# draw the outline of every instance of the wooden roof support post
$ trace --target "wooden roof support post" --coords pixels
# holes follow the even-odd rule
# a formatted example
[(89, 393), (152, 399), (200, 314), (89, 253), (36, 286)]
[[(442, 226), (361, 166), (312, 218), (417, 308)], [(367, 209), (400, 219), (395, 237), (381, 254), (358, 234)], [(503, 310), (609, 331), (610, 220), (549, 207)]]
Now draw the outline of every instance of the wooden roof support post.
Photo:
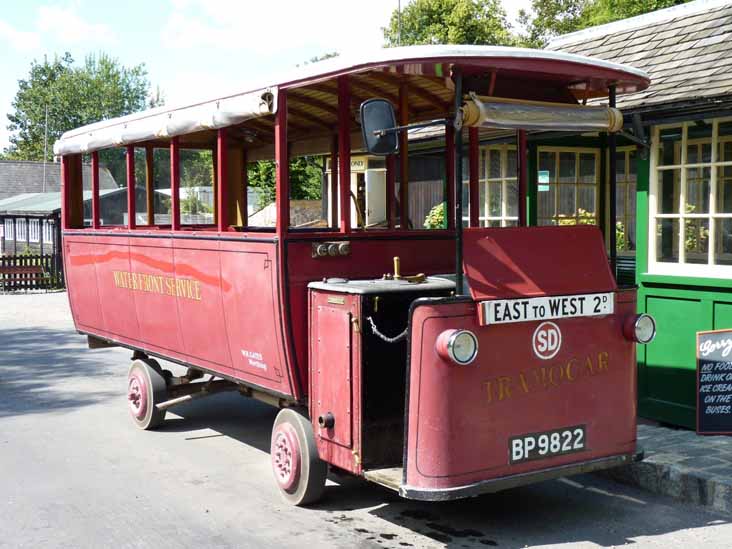
[(446, 180), (446, 202), (445, 217), (447, 221), (446, 227), (452, 230), (455, 226), (455, 218), (453, 214), (455, 210), (455, 147), (454, 143), (455, 139), (455, 129), (452, 123), (448, 123), (445, 127), (445, 158)]
[(136, 229), (136, 193), (135, 170), (135, 147), (129, 144), (126, 148), (126, 171), (127, 193), (128, 230), (132, 230)]
[(217, 207), (217, 230), (220, 232), (226, 232), (230, 224), (228, 208), (228, 182), (227, 133), (225, 128), (220, 128), (217, 132), (216, 165), (216, 175), (215, 180), (217, 181), (215, 198)]
[(179, 137), (172, 137), (170, 144), (170, 160), (171, 164), (170, 168), (171, 186), (171, 229), (174, 231), (180, 230), (180, 157)]
[(476, 127), (470, 127), (468, 131), (469, 135), (469, 227), (479, 227), (479, 193), (479, 129)]
[(330, 160), (331, 165), (330, 174), (330, 186), (329, 190), (330, 198), (330, 225), (333, 229), (339, 226), (338, 210), (339, 212), (338, 197), (338, 179), (339, 167), (338, 156), (338, 135), (334, 134), (331, 141)]
[(528, 152), (526, 130), (517, 130), (517, 160), (518, 164), (517, 168), (518, 178), (518, 225), (522, 227), (528, 226), (527, 206), (528, 188)]
[[(408, 139), (408, 131), (400, 131), (399, 136), (400, 166), (400, 228), (403, 230), (409, 230), (409, 154)], [(399, 125), (408, 125), (409, 121), (408, 101), (409, 97), (408, 87), (406, 82), (401, 82), (399, 88)]]
[(100, 213), (99, 190), (99, 163), (98, 152), (94, 151), (91, 155), (91, 173), (92, 200), (91, 204), (92, 208), (92, 229), (100, 229)]
[[(609, 246), (610, 248), (609, 253), (610, 265), (614, 276), (616, 276), (616, 257), (617, 253), (616, 246), (616, 178), (617, 174), (616, 159), (616, 134), (611, 132), (608, 136), (609, 162), (609, 179), (608, 183), (609, 187)], [(609, 98), (609, 108), (616, 108), (616, 86), (613, 84), (608, 87)]]
[(237, 222), (243, 227), (248, 226), (248, 165), (247, 150), (242, 148), (240, 157), (242, 164), (242, 178), (240, 188), (241, 195), (240, 220)]
[(339, 159), (338, 166), (339, 170), (340, 202), (340, 233), (350, 233), (350, 204), (351, 188), (350, 156), (351, 152), (350, 133), (351, 129), (350, 98), (350, 88), (348, 76), (340, 76), (337, 81), (338, 89), (338, 153)]
[(396, 185), (396, 155), (391, 154), (386, 157), (386, 208), (388, 224), (388, 229), (394, 229), (396, 225), (395, 199)]
[(276, 173), (276, 198), (277, 218), (276, 223), (278, 235), (282, 236), (288, 231), (290, 222), (289, 185), (289, 157), (287, 127), (287, 90), (280, 90), (277, 100), (278, 104), (275, 119), (275, 151)]
[(155, 206), (154, 181), (154, 150), (152, 146), (149, 145), (145, 147), (146, 159), (146, 195), (147, 225), (155, 225)]

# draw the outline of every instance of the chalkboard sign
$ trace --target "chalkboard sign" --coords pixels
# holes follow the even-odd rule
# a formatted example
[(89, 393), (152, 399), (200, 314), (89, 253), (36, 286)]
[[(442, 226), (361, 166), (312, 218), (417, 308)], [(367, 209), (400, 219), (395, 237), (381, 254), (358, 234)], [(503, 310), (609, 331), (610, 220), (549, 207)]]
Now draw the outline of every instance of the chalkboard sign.
[(732, 434), (732, 330), (720, 330), (718, 331), (698, 332), (696, 353), (697, 361), (697, 434)]

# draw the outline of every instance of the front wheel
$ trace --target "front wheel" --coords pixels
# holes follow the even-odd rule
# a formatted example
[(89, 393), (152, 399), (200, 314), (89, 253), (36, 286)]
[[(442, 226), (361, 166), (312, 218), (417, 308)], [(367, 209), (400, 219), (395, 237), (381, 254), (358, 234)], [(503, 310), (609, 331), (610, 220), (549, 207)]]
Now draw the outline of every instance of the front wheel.
[(164, 377), (144, 361), (138, 359), (133, 361), (128, 372), (128, 406), (133, 420), (138, 427), (144, 430), (153, 429), (161, 425), (165, 417), (166, 411), (157, 409), (156, 404), (165, 401), (167, 397), (166, 381)]
[(305, 505), (317, 501), (323, 494), (328, 467), (319, 457), (311, 423), (305, 416), (291, 409), (282, 409), (278, 414), (274, 423), (271, 441), (271, 460), (276, 483), (284, 499), (294, 505)]

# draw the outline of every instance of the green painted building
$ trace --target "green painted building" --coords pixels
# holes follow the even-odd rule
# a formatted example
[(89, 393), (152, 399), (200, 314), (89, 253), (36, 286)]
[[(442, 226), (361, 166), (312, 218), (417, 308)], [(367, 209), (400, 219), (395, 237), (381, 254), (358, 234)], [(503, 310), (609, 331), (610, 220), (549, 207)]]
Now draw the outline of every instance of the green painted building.
[[(732, 54), (732, 1), (699, 1), (559, 37), (548, 48), (632, 65), (649, 72), (653, 84), (643, 92), (618, 98), (627, 122), (639, 116), (651, 145), (649, 154), (643, 156), (635, 146), (622, 146), (618, 152), (616, 233), (618, 237), (617, 253), (625, 276), (633, 272), (639, 289), (639, 309), (656, 317), (659, 332), (653, 344), (639, 347), (639, 412), (641, 416), (691, 428), (695, 427), (695, 332), (732, 327)], [(587, 138), (587, 153), (566, 139), (552, 143), (559, 156), (555, 163), (560, 180), (571, 173), (566, 166), (562, 174), (562, 154), (591, 154), (589, 150), (603, 151), (591, 143), (595, 138)], [(537, 145), (539, 170), (552, 163), (552, 156), (541, 156), (546, 142)], [(577, 166), (577, 185), (581, 184), (583, 161), (581, 155)], [(608, 230), (610, 224), (599, 214), (593, 218)], [(603, 194), (602, 176), (596, 182), (599, 195)], [(542, 223), (541, 199), (537, 222)], [(598, 213), (608, 209), (599, 202)], [(579, 219), (579, 202), (574, 210)]]

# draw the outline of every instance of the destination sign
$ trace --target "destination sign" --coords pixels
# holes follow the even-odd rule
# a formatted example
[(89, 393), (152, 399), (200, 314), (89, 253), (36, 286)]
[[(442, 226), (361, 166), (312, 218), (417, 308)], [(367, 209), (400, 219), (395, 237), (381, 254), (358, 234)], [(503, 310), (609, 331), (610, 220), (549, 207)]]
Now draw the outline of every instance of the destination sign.
[(701, 434), (732, 434), (732, 330), (718, 330), (720, 331), (698, 332), (696, 352), (697, 364), (697, 432)]
[(480, 324), (485, 325), (580, 317), (604, 316), (614, 312), (614, 297), (613, 292), (607, 293), (583, 294), (565, 296), (551, 296), (521, 299), (497, 300), (484, 301), (480, 303)]

